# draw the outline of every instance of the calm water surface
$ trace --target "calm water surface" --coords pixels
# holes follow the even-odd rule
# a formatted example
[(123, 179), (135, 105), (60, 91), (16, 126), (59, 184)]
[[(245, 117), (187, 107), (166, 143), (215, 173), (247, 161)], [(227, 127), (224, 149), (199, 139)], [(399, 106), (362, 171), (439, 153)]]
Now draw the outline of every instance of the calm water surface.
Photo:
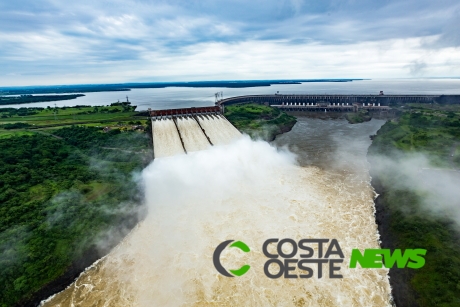
[(125, 101), (127, 95), (133, 105), (137, 105), (139, 110), (145, 110), (149, 108), (156, 109), (210, 106), (214, 104), (214, 93), (222, 91), (225, 97), (255, 94), (275, 94), (278, 90), (280, 94), (378, 94), (381, 89), (387, 94), (460, 94), (460, 79), (397, 79), (385, 80), (368, 80), (348, 82), (327, 82), (303, 83), (298, 85), (288, 84), (280, 84), (267, 87), (239, 88), (181, 88), (177, 87), (148, 89), (134, 89), (124, 92), (107, 92), (83, 93), (87, 96), (71, 100), (3, 106), (1, 107), (44, 107), (57, 105), (59, 107), (81, 105), (106, 105), (119, 101)]

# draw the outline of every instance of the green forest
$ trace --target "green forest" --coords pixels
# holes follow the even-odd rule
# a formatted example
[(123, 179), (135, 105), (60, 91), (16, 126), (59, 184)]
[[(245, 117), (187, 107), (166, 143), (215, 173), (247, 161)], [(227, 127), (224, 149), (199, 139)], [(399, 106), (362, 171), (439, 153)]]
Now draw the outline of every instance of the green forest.
[(0, 286), (0, 306), (11, 306), (28, 302), (34, 293), (66, 272), (70, 265), (83, 256), (88, 249), (96, 247), (99, 239), (111, 240), (110, 233), (124, 232), (122, 228), (132, 227), (139, 211), (142, 196), (132, 175), (140, 171), (151, 159), (150, 141), (146, 133), (134, 131), (121, 132), (115, 129), (103, 134), (101, 128), (76, 126), (70, 126), (52, 131), (52, 135), (33, 134), (0, 139), (0, 246)]
[(249, 135), (255, 139), (259, 138), (268, 141), (273, 141), (277, 135), (289, 131), (293, 127), (296, 122), (296, 118), (283, 112), (276, 108), (254, 103), (231, 105), (225, 107), (225, 116), (238, 130)]
[(82, 94), (78, 94), (56, 95), (37, 95), (23, 94), (16, 96), (0, 96), (0, 105), (19, 104), (23, 104), (41, 102), (45, 102), (58, 101), (75, 99), (86, 95)]
[[(409, 291), (404, 291), (393, 283), (393, 290), (402, 292), (400, 299), (405, 303), (400, 306), (460, 306), (460, 235), (458, 226), (450, 219), (440, 214), (436, 215), (427, 210), (426, 197), (431, 190), (417, 186), (409, 188), (411, 179), (403, 167), (399, 168), (385, 167), (385, 157), (400, 166), (412, 154), (422, 154), (428, 158), (432, 166), (442, 169), (458, 169), (460, 165), (460, 122), (459, 109), (454, 107), (449, 110), (443, 110), (427, 104), (406, 106), (406, 111), (396, 120), (389, 121), (379, 130), (370, 147), (368, 154), (374, 186), (380, 195), (376, 201), (378, 223), (385, 228), (380, 230), (381, 236), (384, 236), (383, 244), (390, 244), (385, 248), (427, 248), (426, 265), (420, 270), (402, 269), (390, 269), (390, 282), (409, 285)], [(442, 206), (443, 198), (429, 203), (428, 207)]]

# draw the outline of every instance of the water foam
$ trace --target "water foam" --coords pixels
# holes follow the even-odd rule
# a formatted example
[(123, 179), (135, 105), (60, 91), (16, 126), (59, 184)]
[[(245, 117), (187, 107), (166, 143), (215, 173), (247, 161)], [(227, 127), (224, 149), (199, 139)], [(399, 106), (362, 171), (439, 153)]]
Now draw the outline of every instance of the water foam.
[[(145, 169), (142, 176), (146, 189), (146, 199), (149, 212), (147, 217), (108, 257), (80, 276), (73, 286), (48, 301), (42, 306), (390, 306), (390, 289), (386, 270), (347, 269), (352, 248), (378, 248), (378, 236), (373, 213), (373, 191), (369, 183), (358, 176), (329, 173), (315, 167), (302, 168), (297, 165), (293, 154), (279, 151), (265, 142), (255, 142), (245, 137), (224, 146), (215, 146), (207, 150), (156, 160)], [(336, 238), (339, 242), (346, 257), (341, 269), (344, 279), (330, 279), (326, 276), (321, 279), (269, 279), (263, 273), (263, 265), (267, 259), (261, 252), (262, 242), (271, 237), (298, 240), (304, 238)], [(218, 244), (226, 239), (243, 240), (252, 250), (247, 254), (231, 249), (222, 253), (222, 263), (229, 268), (237, 268), (246, 263), (251, 265), (249, 272), (241, 277), (229, 278), (219, 275), (212, 265), (212, 253)]]

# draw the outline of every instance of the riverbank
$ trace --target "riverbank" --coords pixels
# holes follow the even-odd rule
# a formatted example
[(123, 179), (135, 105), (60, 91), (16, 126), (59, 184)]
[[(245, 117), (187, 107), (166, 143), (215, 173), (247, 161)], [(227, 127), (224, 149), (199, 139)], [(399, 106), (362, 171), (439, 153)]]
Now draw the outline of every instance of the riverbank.
[[(401, 247), (398, 245), (397, 236), (390, 229), (391, 219), (391, 215), (395, 213), (390, 210), (385, 202), (386, 193), (377, 175), (373, 173), (371, 184), (375, 192), (379, 196), (374, 200), (375, 208), (375, 218), (380, 238), (380, 244), (381, 248), (394, 250)], [(417, 302), (418, 295), (411, 286), (410, 281), (413, 276), (409, 270), (397, 269), (389, 269), (390, 284), (392, 289), (392, 296), (396, 307), (417, 307), (421, 306)]]
[[(65, 288), (87, 267), (110, 251), (136, 224), (143, 215), (142, 192), (133, 178), (133, 172), (140, 172), (150, 161), (152, 156), (149, 136), (142, 132), (113, 130), (103, 133), (102, 128), (72, 126), (51, 131), (49, 135), (39, 134), (15, 136), (0, 140), (2, 155), (0, 159), (0, 200), (2, 204), (0, 211), (0, 267), (0, 284), (4, 285), (0, 290), (0, 306), (36, 306), (38, 302)], [(128, 147), (132, 150), (126, 153)]]
[(36, 307), (44, 300), (64, 290), (76, 280), (82, 273), (96, 262), (110, 253), (110, 251), (118, 245), (121, 241), (141, 220), (140, 216), (137, 214), (129, 216), (122, 217), (121, 224), (124, 226), (118, 230), (120, 230), (119, 237), (114, 240), (105, 243), (103, 248), (100, 246), (94, 244), (87, 248), (79, 258), (74, 260), (64, 271), (60, 276), (46, 284), (39, 290), (27, 298), (22, 300), (14, 305), (16, 307)]
[(77, 99), (75, 98), (86, 96), (83, 94), (78, 94), (56, 95), (33, 95), (27, 94), (29, 95), (9, 96), (0, 96), (0, 105), (21, 104), (27, 104), (41, 102), (49, 102), (66, 100)]
[(375, 216), (379, 231), (382, 248), (403, 249), (423, 248), (427, 250), (425, 266), (421, 269), (393, 268), (389, 272), (392, 295), (397, 306), (458, 306), (460, 302), (460, 234), (456, 217), (459, 196), (457, 179), (446, 172), (435, 174), (427, 173), (428, 166), (447, 170), (460, 165), (460, 156), (457, 151), (452, 149), (460, 138), (459, 107), (455, 110), (443, 111), (427, 105), (411, 105), (397, 120), (389, 121), (377, 132), (369, 149), (368, 154), (372, 184), (378, 196), (375, 200)]

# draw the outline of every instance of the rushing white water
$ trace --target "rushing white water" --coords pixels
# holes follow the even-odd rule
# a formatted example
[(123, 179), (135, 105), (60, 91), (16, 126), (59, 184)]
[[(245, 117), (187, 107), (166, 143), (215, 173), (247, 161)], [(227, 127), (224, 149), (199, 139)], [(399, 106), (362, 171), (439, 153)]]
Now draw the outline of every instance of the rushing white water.
[(228, 144), (237, 138), (241, 137), (241, 133), (221, 115), (198, 116), (197, 119), (191, 117), (177, 118), (175, 123), (173, 119), (164, 119), (152, 120), (154, 154), (155, 158), (161, 158), (184, 153), (184, 146), (187, 152), (192, 152), (206, 149), (210, 147), (210, 140), (213, 145), (221, 145)]
[[(223, 146), (213, 146), (207, 150), (156, 160), (145, 169), (142, 176), (146, 189), (146, 200), (149, 212), (145, 220), (109, 255), (81, 275), (73, 285), (45, 302), (42, 306), (256, 306), (390, 306), (390, 291), (386, 269), (347, 269), (352, 248), (378, 248), (378, 234), (374, 218), (373, 191), (367, 179), (360, 175), (327, 172), (316, 167), (299, 167), (291, 153), (279, 151), (265, 142), (255, 142), (245, 137)], [(345, 260), (341, 268), (342, 279), (329, 279), (326, 273), (321, 279), (269, 279), (263, 273), (263, 265), (267, 259), (261, 252), (262, 243), (269, 238), (290, 238), (297, 240), (304, 238), (336, 238), (345, 253)], [(229, 268), (237, 268), (244, 264), (251, 264), (251, 269), (243, 276), (234, 278), (222, 277), (213, 267), (212, 254), (218, 244), (227, 239), (242, 240), (250, 246), (251, 252), (247, 254), (231, 249), (222, 253), (222, 263)]]
[(186, 150), (188, 153), (201, 150), (204, 150), (211, 146), (211, 145), (200, 127), (195, 119), (191, 117), (184, 117), (182, 118), (177, 118), (176, 120), (177, 126)]
[(156, 120), (152, 121), (152, 129), (154, 144), (154, 154), (155, 158), (159, 158), (184, 153), (184, 150), (177, 130), (175, 124), (172, 119), (163, 119), (161, 120)]
[(198, 119), (201, 126), (205, 131), (206, 134), (210, 139), (213, 145), (221, 145), (230, 143), (233, 140), (241, 136), (241, 134), (226, 118), (221, 115), (207, 115), (205, 116), (197, 116)]

